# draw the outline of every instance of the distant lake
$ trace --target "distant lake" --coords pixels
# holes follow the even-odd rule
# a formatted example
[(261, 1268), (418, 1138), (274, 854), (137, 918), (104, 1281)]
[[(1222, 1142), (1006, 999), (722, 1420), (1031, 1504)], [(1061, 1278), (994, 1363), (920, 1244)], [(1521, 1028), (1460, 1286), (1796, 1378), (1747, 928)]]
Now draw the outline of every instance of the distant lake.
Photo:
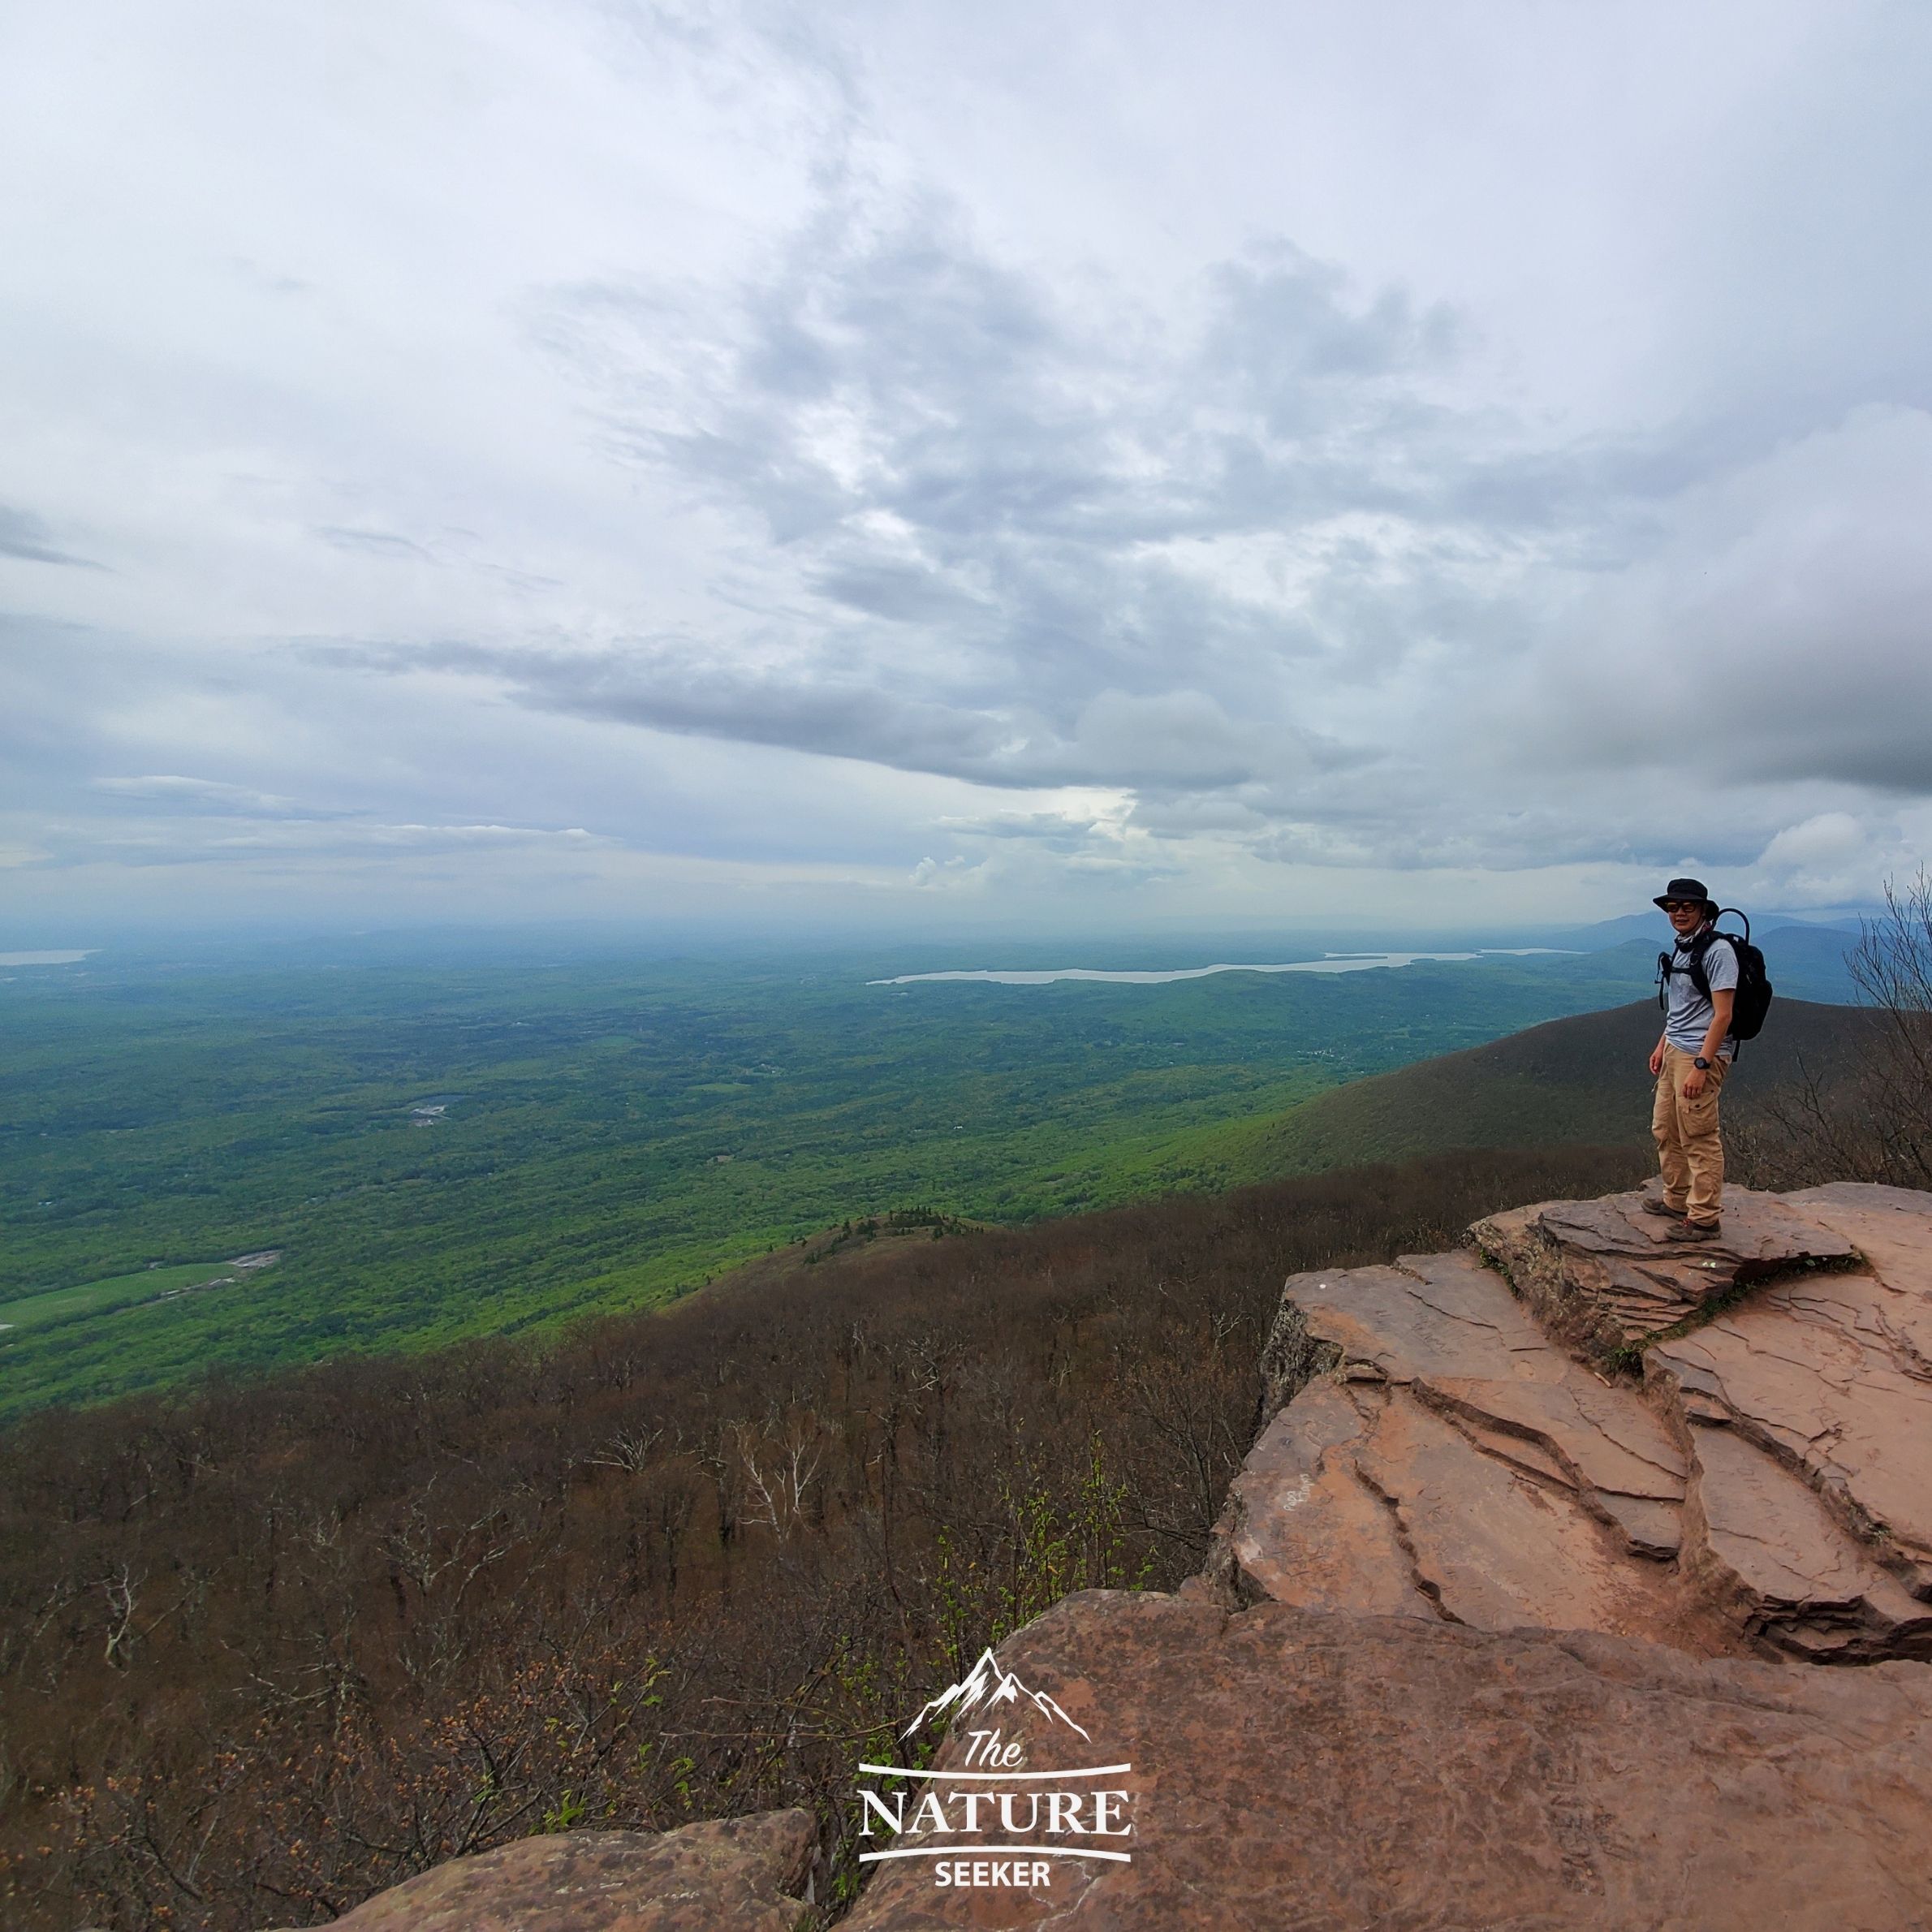
[(1430, 952), (1417, 951), (1324, 955), (1321, 959), (1279, 964), (1218, 964), (1184, 969), (1117, 971), (1074, 968), (1046, 970), (958, 970), (911, 974), (867, 982), (873, 985), (898, 985), (933, 981), (975, 981), (1015, 985), (1041, 985), (1065, 980), (1149, 985), (1197, 979), (1226, 972), (1286, 973), (1293, 972), (1340, 973), (1376, 968), (1403, 967), (1419, 960), (1466, 962), (1491, 955), (1522, 956), (1568, 951), (1571, 948), (1484, 948), (1476, 951)]
[(93, 949), (73, 951), (48, 951), (0, 952), (0, 967), (12, 967), (62, 964), (75, 963), (87, 958)]

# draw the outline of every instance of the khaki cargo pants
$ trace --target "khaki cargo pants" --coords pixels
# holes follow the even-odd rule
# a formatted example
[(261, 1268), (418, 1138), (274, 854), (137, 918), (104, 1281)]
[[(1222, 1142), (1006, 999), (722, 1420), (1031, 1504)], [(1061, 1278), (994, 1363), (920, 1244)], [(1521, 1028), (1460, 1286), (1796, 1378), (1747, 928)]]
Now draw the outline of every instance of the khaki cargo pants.
[(1719, 1124), (1719, 1093), (1730, 1063), (1720, 1059), (1708, 1068), (1703, 1092), (1694, 1099), (1684, 1097), (1684, 1079), (1694, 1070), (1694, 1055), (1667, 1043), (1662, 1069), (1656, 1085), (1652, 1129), (1658, 1147), (1666, 1204), (1683, 1213), (1693, 1225), (1710, 1226), (1719, 1221), (1724, 1159)]

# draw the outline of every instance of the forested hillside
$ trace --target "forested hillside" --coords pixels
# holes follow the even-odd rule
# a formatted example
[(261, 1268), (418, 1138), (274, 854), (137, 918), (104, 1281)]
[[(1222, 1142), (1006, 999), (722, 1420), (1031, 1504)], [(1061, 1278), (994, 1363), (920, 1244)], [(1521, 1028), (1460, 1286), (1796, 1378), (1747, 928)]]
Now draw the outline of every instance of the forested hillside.
[[(1550, 1022), (1482, 1046), (1345, 1085), (1290, 1110), (1257, 1133), (1253, 1156), (1281, 1174), (1309, 1173), (1372, 1161), (1402, 1160), (1450, 1149), (1576, 1144), (1648, 1145), (1652, 1081), (1645, 1063), (1660, 1029), (1654, 1000)], [(1724, 1090), (1727, 1129), (1746, 1134), (1766, 1102), (1812, 1075), (1828, 1088), (1854, 1071), (1874, 1023), (1862, 1009), (1779, 998), (1763, 1036), (1745, 1046)]]

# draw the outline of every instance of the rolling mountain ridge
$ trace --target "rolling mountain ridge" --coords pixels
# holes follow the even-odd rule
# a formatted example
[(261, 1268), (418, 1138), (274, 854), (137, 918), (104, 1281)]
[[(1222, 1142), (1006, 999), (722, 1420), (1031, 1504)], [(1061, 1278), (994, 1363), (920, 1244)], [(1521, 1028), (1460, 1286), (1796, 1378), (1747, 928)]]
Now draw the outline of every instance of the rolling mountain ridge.
[[(1569, 1144), (1613, 1145), (1648, 1142), (1651, 1080), (1645, 1061), (1660, 1030), (1657, 1005), (1648, 1000), (1546, 1023), (1502, 1039), (1335, 1088), (1285, 1113), (1257, 1136), (1249, 1158), (1279, 1175), (1312, 1173), (1377, 1162), (1407, 1160), (1453, 1149)], [(1846, 1065), (1869, 1017), (1863, 1009), (1779, 997), (1762, 1037), (1744, 1046), (1725, 1089), (1728, 1121), (1742, 1123), (1766, 1093), (1813, 1073), (1829, 1085), (1834, 1069)]]

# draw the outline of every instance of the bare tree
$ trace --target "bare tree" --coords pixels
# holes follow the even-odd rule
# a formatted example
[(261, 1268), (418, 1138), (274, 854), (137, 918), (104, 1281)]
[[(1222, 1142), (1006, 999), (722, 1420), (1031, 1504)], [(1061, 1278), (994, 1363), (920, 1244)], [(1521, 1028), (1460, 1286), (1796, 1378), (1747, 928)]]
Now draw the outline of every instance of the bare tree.
[(752, 1519), (761, 1522), (783, 1538), (805, 1513), (809, 1493), (822, 1460), (823, 1447), (816, 1415), (793, 1413), (783, 1421), (769, 1416), (761, 1430), (744, 1422), (733, 1425)]
[(1766, 1098), (1761, 1120), (1746, 1126), (1739, 1136), (1740, 1171), (1753, 1184), (1789, 1187), (1847, 1179), (1921, 1188), (1932, 1187), (1932, 874), (1922, 869), (1907, 886), (1887, 883), (1883, 913), (1863, 921), (1861, 940), (1846, 960), (1868, 1020), (1852, 1067), (1829, 1071), (1806, 1067), (1795, 1085)]
[(1853, 979), (1880, 1023), (1866, 1057), (1868, 1116), (1885, 1179), (1919, 1188), (1932, 1186), (1932, 875), (1924, 867), (1904, 891), (1888, 882), (1883, 916), (1865, 922), (1861, 942), (1848, 961)]
[(101, 1586), (109, 1611), (104, 1657), (108, 1666), (119, 1671), (128, 1667), (136, 1634), (134, 1625), (141, 1578), (123, 1560), (103, 1580)]
[(628, 1426), (618, 1429), (596, 1453), (587, 1458), (587, 1466), (612, 1468), (632, 1473), (640, 1473), (647, 1467), (658, 1443), (663, 1438), (666, 1431), (661, 1427)]

